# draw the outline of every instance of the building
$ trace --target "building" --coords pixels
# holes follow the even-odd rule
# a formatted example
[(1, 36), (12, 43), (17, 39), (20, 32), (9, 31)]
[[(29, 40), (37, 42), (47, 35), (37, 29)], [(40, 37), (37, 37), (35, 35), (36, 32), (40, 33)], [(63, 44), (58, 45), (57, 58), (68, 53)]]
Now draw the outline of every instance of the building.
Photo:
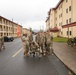
[(23, 28), (22, 31), (23, 34), (27, 34), (29, 37), (32, 33), (29, 29), (25, 28)]
[[(50, 15), (47, 15), (51, 18), (49, 18), (50, 22), (50, 29), (49, 27), (50, 31), (53, 32), (55, 37), (58, 36), (70, 38), (76, 37), (76, 18), (75, 14), (76, 12), (75, 7), (76, 9), (76, 3), (75, 5), (76, 1), (76, 0), (60, 0), (56, 6), (55, 8), (51, 8), (48, 13)], [(47, 24), (47, 20), (46, 23), (46, 28), (48, 25)], [(48, 29), (48, 28), (46, 29), (47, 31)]]
[(22, 26), (12, 21), (5, 18), (1, 16), (0, 17), (0, 37), (3, 36), (11, 36), (16, 37), (21, 36), (22, 32)]
[(46, 22), (46, 30), (49, 30), (50, 28), (50, 21), (49, 17), (51, 16), (48, 16)]

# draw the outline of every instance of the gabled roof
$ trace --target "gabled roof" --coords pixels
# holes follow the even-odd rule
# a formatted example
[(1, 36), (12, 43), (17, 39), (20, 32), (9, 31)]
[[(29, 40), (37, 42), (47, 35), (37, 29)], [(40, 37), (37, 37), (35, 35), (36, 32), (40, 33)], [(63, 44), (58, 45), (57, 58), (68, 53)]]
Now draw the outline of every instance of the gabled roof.
[(46, 21), (44, 22), (47, 22), (48, 21), (50, 17), (47, 17)]
[(51, 8), (48, 13), (49, 16), (51, 11), (52, 10), (56, 10), (58, 7), (64, 0), (60, 0), (56, 6), (55, 8)]
[(28, 30), (30, 29), (24, 28), (22, 28)]
[(17, 23), (14, 22), (10, 20), (5, 18), (6, 17), (0, 16), (0, 18), (2, 18), (12, 23), (22, 27), (22, 26)]
[(57, 7), (65, 0), (60, 0), (56, 6), (55, 9), (59, 8)]

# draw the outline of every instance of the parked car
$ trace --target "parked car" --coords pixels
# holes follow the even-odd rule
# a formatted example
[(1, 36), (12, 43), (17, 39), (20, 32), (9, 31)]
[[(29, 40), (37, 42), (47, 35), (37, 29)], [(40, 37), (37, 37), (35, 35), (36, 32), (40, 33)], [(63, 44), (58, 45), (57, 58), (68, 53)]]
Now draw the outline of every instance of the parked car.
[(4, 36), (4, 42), (14, 41), (13, 40), (15, 39), (11, 36)]

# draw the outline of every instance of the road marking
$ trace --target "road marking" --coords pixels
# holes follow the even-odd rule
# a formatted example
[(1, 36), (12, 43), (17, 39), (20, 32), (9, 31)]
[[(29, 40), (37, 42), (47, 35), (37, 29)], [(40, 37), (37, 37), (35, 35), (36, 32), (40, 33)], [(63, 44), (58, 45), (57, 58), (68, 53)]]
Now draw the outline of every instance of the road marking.
[(22, 48), (18, 50), (12, 57), (14, 57), (24, 48)]

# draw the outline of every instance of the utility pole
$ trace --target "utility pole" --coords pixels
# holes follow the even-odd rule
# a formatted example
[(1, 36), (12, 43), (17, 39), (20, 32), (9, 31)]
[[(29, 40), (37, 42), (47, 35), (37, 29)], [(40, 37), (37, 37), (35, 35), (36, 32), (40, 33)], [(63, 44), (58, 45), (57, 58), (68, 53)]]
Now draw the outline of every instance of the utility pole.
[(43, 32), (44, 30), (44, 26), (42, 26)]
[(41, 25), (40, 27), (40, 32), (41, 30)]
[(12, 35), (14, 38), (14, 28), (13, 21), (13, 17), (12, 19)]

